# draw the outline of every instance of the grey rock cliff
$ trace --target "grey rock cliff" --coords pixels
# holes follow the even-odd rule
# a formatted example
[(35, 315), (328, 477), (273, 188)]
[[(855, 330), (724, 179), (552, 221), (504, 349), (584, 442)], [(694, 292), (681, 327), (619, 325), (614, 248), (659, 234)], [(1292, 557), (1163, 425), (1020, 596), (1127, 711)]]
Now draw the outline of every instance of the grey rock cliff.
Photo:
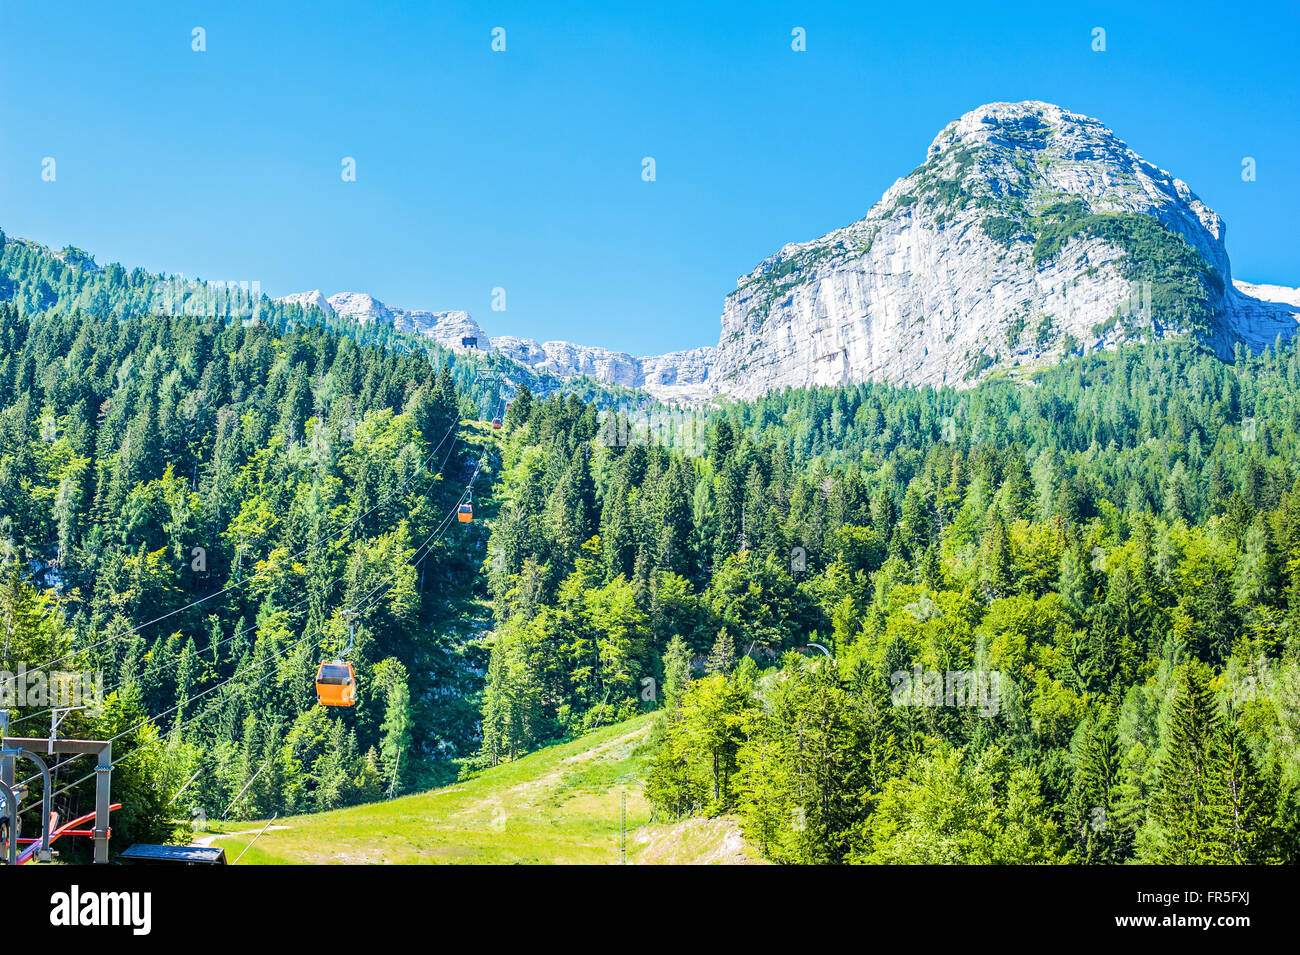
[(993, 372), (1054, 362), (1066, 355), (1184, 334), (1198, 335), (1226, 359), (1240, 342), (1255, 350), (1295, 334), (1300, 315), (1300, 291), (1235, 281), (1224, 245), (1225, 223), (1182, 182), (1139, 156), (1099, 121), (1041, 101), (982, 105), (946, 126), (929, 146), (923, 163), (891, 186), (863, 219), (812, 241), (788, 244), (740, 279), (724, 304), (718, 345), (648, 357), (558, 341), (487, 335), (467, 313), (394, 310), (365, 294), (305, 292), (287, 298), (367, 322), (386, 321), (460, 351), (465, 337), (531, 367), (561, 376), (584, 376), (649, 392), (660, 399), (694, 401), (725, 394), (745, 399), (783, 388), (879, 380), (916, 385), (970, 386)]

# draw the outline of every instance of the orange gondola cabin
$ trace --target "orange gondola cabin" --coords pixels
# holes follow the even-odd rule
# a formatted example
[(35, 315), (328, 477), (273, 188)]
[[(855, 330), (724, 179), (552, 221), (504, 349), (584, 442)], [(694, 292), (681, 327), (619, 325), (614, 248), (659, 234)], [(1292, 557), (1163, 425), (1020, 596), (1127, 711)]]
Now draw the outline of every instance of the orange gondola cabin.
[(462, 523), (467, 523), (471, 522), (473, 518), (472, 505), (468, 503), (464, 503), (458, 506), (458, 521)]
[(355, 706), (356, 684), (354, 668), (350, 662), (336, 660), (322, 662), (316, 677), (316, 688), (319, 704), (327, 706)]
[(493, 417), (491, 424), (492, 429), (497, 430), (502, 429), (502, 419), (499, 417)]

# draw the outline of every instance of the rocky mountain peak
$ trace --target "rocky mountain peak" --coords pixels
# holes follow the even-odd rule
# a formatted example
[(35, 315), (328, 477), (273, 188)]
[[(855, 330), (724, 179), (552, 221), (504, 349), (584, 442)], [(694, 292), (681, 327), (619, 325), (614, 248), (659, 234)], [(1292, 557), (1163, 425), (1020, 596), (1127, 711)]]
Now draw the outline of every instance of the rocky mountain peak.
[(597, 347), (503, 336), (489, 339), (468, 313), (396, 310), (362, 293), (303, 293), (289, 298), (365, 322), (388, 322), (459, 350), (468, 339), (528, 366), (562, 376), (582, 375), (648, 391), (660, 398), (754, 397), (775, 389), (879, 380), (916, 385), (969, 386), (987, 376), (1133, 341), (1194, 334), (1229, 358), (1238, 342), (1257, 349), (1294, 334), (1300, 317), (1300, 292), (1233, 281), (1222, 220), (1179, 179), (1143, 158), (1100, 121), (1044, 101), (981, 105), (946, 125), (931, 142), (921, 165), (895, 182), (861, 220), (811, 241), (787, 244), (740, 279), (725, 300), (718, 345), (645, 358)]
[(1194, 333), (1227, 356), (1239, 340), (1255, 348), (1295, 333), (1295, 310), (1249, 298), (1233, 285), (1222, 220), (1179, 179), (1142, 158), (1099, 121), (1045, 102), (990, 103), (965, 114), (938, 133), (920, 166), (892, 185), (862, 220), (813, 241), (787, 245), (742, 279), (725, 301), (714, 386), (736, 397), (751, 397), (779, 387), (833, 384), (870, 379), (964, 387), (997, 370), (1037, 364), (1131, 340)]

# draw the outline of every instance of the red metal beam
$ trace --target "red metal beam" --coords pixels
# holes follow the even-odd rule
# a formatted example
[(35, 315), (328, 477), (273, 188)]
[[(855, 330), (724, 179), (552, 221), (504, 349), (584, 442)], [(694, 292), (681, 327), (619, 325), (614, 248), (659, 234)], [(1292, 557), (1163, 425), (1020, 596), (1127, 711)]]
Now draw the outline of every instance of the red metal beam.
[[(95, 818), (95, 812), (89, 813), (68, 822), (51, 832), (50, 840), (51, 845), (63, 835), (93, 836), (93, 830), (75, 828)], [(23, 842), (30, 841), (34, 843), (17, 856), (17, 864), (21, 865), (31, 861), (34, 857), (39, 845), (39, 840), (19, 840)], [(109, 806), (110, 812), (121, 808), (122, 804), (116, 803)]]

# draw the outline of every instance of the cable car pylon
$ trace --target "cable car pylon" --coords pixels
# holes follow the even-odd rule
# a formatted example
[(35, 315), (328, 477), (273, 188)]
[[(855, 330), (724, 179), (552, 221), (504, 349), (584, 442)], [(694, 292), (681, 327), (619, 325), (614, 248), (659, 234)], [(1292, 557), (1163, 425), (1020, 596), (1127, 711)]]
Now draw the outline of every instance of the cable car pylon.
[(513, 387), (502, 374), (489, 374), (476, 377), (474, 384), (496, 383), (488, 406), (494, 412), (489, 420), (492, 430), (500, 430), (503, 426), (503, 414), (501, 410), (503, 403), (508, 412), (511, 402), (505, 400), (501, 393), (503, 387)]

